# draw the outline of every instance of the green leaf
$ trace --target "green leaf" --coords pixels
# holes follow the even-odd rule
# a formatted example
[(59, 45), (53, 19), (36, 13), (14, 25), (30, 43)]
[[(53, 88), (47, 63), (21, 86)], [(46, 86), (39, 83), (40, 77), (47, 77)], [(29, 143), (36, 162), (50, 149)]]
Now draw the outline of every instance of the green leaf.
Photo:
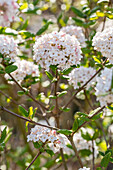
[(99, 153), (101, 156), (105, 156), (105, 154), (103, 152), (99, 151)]
[(96, 170), (102, 170), (102, 168), (101, 167), (97, 167)]
[(40, 35), (47, 30), (49, 25), (53, 23), (51, 22), (47, 22), (36, 34), (36, 35)]
[(98, 138), (99, 136), (99, 132), (96, 128), (95, 134), (94, 132), (92, 139), (94, 140)]
[(43, 143), (40, 141), (38, 142), (33, 142), (34, 147), (38, 149), (42, 147)]
[(11, 66), (7, 66), (5, 69), (5, 72), (8, 73), (10, 73), (14, 71), (18, 68), (16, 65), (9, 65)]
[(38, 4), (39, 0), (34, 0), (33, 3), (34, 6)]
[(82, 117), (78, 117), (78, 123), (80, 127), (84, 122), (88, 122), (89, 120), (90, 119), (84, 116), (80, 116)]
[(5, 143), (3, 142), (4, 143), (0, 143), (0, 151), (3, 151), (5, 147)]
[(86, 18), (86, 15), (84, 14), (78, 9), (73, 6), (71, 8), (74, 13), (81, 18)]
[(50, 80), (54, 80), (52, 79), (54, 78), (50, 72), (46, 71), (45, 72), (46, 74)]
[(64, 69), (62, 73), (64, 74), (62, 75), (66, 75), (70, 73), (73, 69), (73, 67), (71, 67), (67, 69)]
[(26, 117), (30, 116), (29, 115), (29, 114), (20, 104), (19, 106), (19, 110), (22, 115)]
[(17, 94), (21, 96), (22, 95), (24, 95), (24, 91), (18, 91)]
[(58, 93), (57, 97), (61, 97), (65, 95), (66, 93), (67, 95), (67, 91), (61, 91), (63, 92), (59, 92), (59, 95)]
[(75, 131), (78, 129), (78, 122), (76, 118), (73, 124), (72, 130)]
[(71, 18), (76, 22), (76, 25), (81, 26), (85, 25), (83, 24), (85, 23), (81, 20), (74, 17)]
[(80, 112), (78, 112), (76, 113), (80, 116), (88, 117), (88, 114)]
[(69, 112), (70, 110), (70, 108), (65, 108), (61, 107), (60, 110), (65, 112)]
[(111, 89), (113, 89), (113, 69), (112, 71), (112, 78), (111, 85)]
[(21, 30), (24, 30), (28, 27), (29, 21), (27, 18), (26, 20), (22, 27), (21, 26)]
[(69, 130), (65, 129), (61, 129), (56, 132), (66, 135), (70, 135), (72, 132)]
[(100, 8), (101, 7), (97, 6), (90, 11), (90, 15), (91, 15), (96, 12), (96, 11), (100, 9)]
[(49, 98), (54, 99), (56, 99), (56, 96), (52, 95), (50, 95)]
[(57, 67), (56, 65), (50, 65), (50, 68), (55, 74)]
[(88, 132), (85, 133), (87, 134), (83, 134), (83, 132), (81, 132), (81, 135), (85, 140), (90, 141), (92, 139)]
[(108, 110), (109, 109), (113, 111), (113, 106), (108, 106)]
[(45, 150), (51, 157), (55, 154), (54, 153), (53, 151), (49, 149), (45, 149)]
[(88, 149), (83, 149), (81, 150), (80, 151), (80, 152), (83, 157), (86, 156), (90, 156), (92, 154), (90, 150)]
[(2, 143), (6, 137), (6, 128), (8, 127), (5, 127), (1, 133), (0, 143)]
[(36, 112), (38, 108), (35, 108), (33, 112), (32, 119), (34, 117)]
[(101, 161), (101, 166), (103, 167), (107, 167), (109, 163), (111, 154), (110, 152), (106, 154)]

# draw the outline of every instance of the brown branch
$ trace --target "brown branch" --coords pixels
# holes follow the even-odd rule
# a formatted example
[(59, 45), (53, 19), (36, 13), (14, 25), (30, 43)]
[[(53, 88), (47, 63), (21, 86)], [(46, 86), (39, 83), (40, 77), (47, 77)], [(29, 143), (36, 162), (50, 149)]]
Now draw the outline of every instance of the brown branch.
[[(101, 68), (88, 80), (84, 85), (80, 87), (70, 99), (67, 103), (63, 108), (64, 109), (68, 106), (79, 92), (84, 89), (87, 84), (100, 72), (103, 68), (104, 67)], [(104, 66), (107, 60), (107, 58), (106, 58), (102, 65)], [(59, 112), (59, 114), (63, 113), (63, 110)]]
[(73, 141), (73, 136), (70, 137), (72, 138), (68, 138), (70, 141), (76, 156), (77, 156), (77, 158), (81, 167), (82, 168), (83, 168), (83, 164), (80, 157), (76, 147)]
[(65, 159), (63, 152), (63, 149), (61, 147), (60, 151), (62, 159), (62, 160), (65, 170), (68, 170)]
[(92, 158), (93, 170), (95, 170), (95, 154), (94, 156), (95, 150), (94, 145), (94, 141), (92, 139), (92, 146), (93, 158)]
[(30, 164), (26, 169), (27, 170), (29, 169), (36, 159), (40, 156), (42, 152), (39, 152), (34, 158)]
[[(104, 30), (105, 26), (106, 18), (108, 17), (104, 16), (103, 24), (101, 32)], [(112, 4), (111, 0), (109, 0), (108, 5), (109, 8), (110, 4)]]
[(84, 92), (85, 98), (87, 102), (92, 110), (94, 109), (89, 100), (85, 89), (84, 88)]
[(56, 130), (60, 130), (59, 129), (48, 125), (44, 125), (34, 121), (25, 117), (19, 115), (9, 110), (2, 106), (0, 106), (0, 109), (9, 113), (16, 117), (17, 117), (25, 121), (27, 121), (36, 125), (37, 125), (48, 128)]
[[(28, 94), (24, 93), (29, 97), (42, 108), (46, 110), (48, 110), (43, 104), (34, 98), (31, 94), (27, 93)], [(16, 80), (10, 73), (8, 74), (18, 86), (23, 92), (27, 92), (26, 91)]]

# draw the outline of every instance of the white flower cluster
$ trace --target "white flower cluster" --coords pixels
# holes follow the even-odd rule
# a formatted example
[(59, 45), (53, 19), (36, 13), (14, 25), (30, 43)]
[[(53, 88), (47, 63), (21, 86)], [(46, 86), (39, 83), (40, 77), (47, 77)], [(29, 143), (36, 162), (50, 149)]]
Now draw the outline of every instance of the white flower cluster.
[(110, 62), (113, 64), (113, 29), (112, 27), (107, 29), (106, 29), (102, 32), (97, 32), (93, 39), (93, 44), (92, 44), (94, 47), (94, 49), (101, 52), (103, 56), (108, 57)]
[(82, 167), (84, 168), (80, 168), (79, 170), (90, 170), (90, 168)]
[(78, 41), (74, 36), (70, 36), (69, 34), (66, 34), (62, 32), (55, 32), (54, 30), (54, 32), (47, 34), (42, 35), (42, 37), (38, 38), (36, 42), (35, 41), (34, 50), (34, 55), (33, 59), (38, 63), (36, 64), (40, 64), (42, 68), (49, 70), (49, 66), (52, 65), (58, 65), (58, 67), (64, 69), (68, 68), (72, 65), (76, 65), (80, 63), (81, 57), (82, 59), (80, 45)]
[(58, 152), (60, 149), (61, 148), (66, 148), (65, 141), (68, 140), (64, 135), (58, 134), (57, 134), (55, 130), (50, 130), (49, 128), (43, 127), (36, 125), (35, 127), (31, 129), (31, 131), (30, 135), (27, 136), (27, 142), (31, 141), (35, 142), (39, 142), (40, 141), (46, 144), (48, 144), (51, 149), (51, 151), (52, 149), (54, 153)]
[(3, 56), (3, 58), (0, 58), (0, 61), (1, 63), (4, 57), (10, 59), (10, 62), (14, 62), (15, 61), (15, 57), (17, 54), (17, 45), (14, 39), (12, 38), (14, 37), (9, 38), (9, 37), (4, 35), (0, 35), (0, 52)]
[(16, 1), (17, 0), (0, 0), (0, 26), (6, 27), (11, 25), (9, 24), (14, 21), (18, 20), (18, 17), (16, 15), (18, 11), (19, 6)]
[[(81, 86), (87, 82), (95, 73), (95, 70), (94, 69), (90, 67), (88, 68), (82, 66), (78, 68), (75, 68), (74, 71), (73, 69), (69, 75), (69, 79), (68, 79), (70, 86), (71, 84), (74, 88), (75, 89), (79, 88)], [(86, 88), (88, 89), (95, 80), (96, 79), (92, 79), (87, 85)]]
[(80, 168), (79, 170), (90, 170), (90, 168), (82, 167), (84, 168)]
[[(32, 75), (32, 77), (39, 77), (39, 73), (38, 66), (36, 65), (32, 62), (24, 60), (19, 60), (21, 59), (16, 57), (15, 60), (16, 58), (16, 62), (13, 64), (15, 65), (19, 68), (10, 74), (16, 79), (16, 82), (17, 80), (20, 85), (21, 83), (27, 75)], [(7, 79), (11, 79), (11, 77), (7, 74), (5, 74), (5, 78)], [(14, 83), (13, 81), (9, 81), (9, 83), (13, 84)]]
[(97, 96), (97, 100), (99, 101), (101, 106), (107, 106), (107, 104), (113, 103), (113, 91), (112, 91), (113, 89), (111, 89), (112, 81), (113, 73), (113, 69), (111, 68), (112, 69), (106, 68), (104, 68), (104, 69), (101, 73), (100, 77), (97, 77), (97, 84), (95, 88), (96, 92), (95, 95)]
[(84, 36), (82, 28), (77, 26), (69, 25), (70, 26), (63, 27), (62, 26), (61, 31), (72, 36), (73, 35), (77, 38), (80, 43), (81, 46), (84, 47), (86, 46), (85, 40), (86, 42), (85, 36)]
[[(83, 138), (81, 135), (81, 131), (79, 131), (79, 132), (74, 134), (73, 139), (75, 145), (78, 151), (85, 149), (89, 149), (92, 153), (92, 141), (87, 141), (84, 139)], [(86, 135), (86, 131), (87, 132), (92, 135), (93, 135), (94, 131), (92, 129), (88, 128), (81, 128), (81, 129), (84, 135), (85, 133)], [(95, 149), (94, 153), (95, 159), (97, 157), (98, 153), (98, 147), (95, 142), (94, 140), (94, 149)], [(88, 158), (89, 160), (92, 159), (92, 155), (91, 154)]]

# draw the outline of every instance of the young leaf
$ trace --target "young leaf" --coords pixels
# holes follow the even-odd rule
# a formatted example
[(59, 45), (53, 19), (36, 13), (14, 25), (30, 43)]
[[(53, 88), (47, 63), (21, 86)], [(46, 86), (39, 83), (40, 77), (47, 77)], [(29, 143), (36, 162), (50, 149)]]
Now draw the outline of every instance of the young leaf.
[(8, 73), (10, 73), (14, 71), (18, 68), (16, 65), (9, 65), (11, 66), (7, 66), (5, 69), (5, 72)]
[(72, 130), (75, 131), (78, 129), (78, 122), (76, 118), (73, 124)]
[(51, 73), (47, 71), (45, 71), (46, 74), (50, 80), (53, 80), (53, 77)]
[(68, 112), (70, 111), (70, 108), (62, 108), (64, 107), (60, 108), (61, 111)]
[(66, 93), (67, 95), (67, 91), (64, 91), (60, 92), (57, 96), (57, 97), (61, 97), (65, 95)]
[(17, 94), (21, 96), (22, 95), (24, 95), (24, 91), (18, 91)]
[(103, 158), (101, 162), (101, 166), (103, 167), (107, 167), (110, 160), (111, 153), (110, 152), (106, 154)]
[(40, 29), (39, 30), (36, 34), (36, 35), (40, 35), (45, 31), (47, 30), (49, 25), (53, 23), (52, 22), (48, 22)]
[(54, 153), (53, 151), (49, 149), (45, 149), (45, 150), (51, 157), (55, 154)]
[(64, 74), (62, 75), (66, 75), (70, 73), (73, 69), (73, 67), (71, 67), (67, 69), (64, 69), (62, 73)]
[(86, 15), (84, 14), (78, 9), (73, 6), (71, 8), (74, 13), (81, 18), (86, 18)]
[(20, 104), (19, 106), (19, 110), (22, 115), (26, 117), (30, 116), (29, 115), (29, 114)]
[(60, 129), (62, 130), (58, 130), (57, 132), (65, 135), (70, 135), (72, 132), (70, 130), (64, 129)]
[(2, 143), (6, 137), (6, 128), (8, 127), (5, 127), (2, 132), (1, 134), (0, 143)]

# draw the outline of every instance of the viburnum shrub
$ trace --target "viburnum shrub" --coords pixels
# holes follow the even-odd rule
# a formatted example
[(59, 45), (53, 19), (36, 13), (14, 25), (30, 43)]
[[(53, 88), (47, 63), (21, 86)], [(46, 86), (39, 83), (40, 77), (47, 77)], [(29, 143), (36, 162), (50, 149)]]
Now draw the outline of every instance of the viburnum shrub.
[(29, 1), (23, 0), (0, 0), (0, 72), (1, 76), (0, 81), (0, 116), (1, 120), (0, 125), (0, 169), (4, 170), (9, 169), (34, 169), (38, 170), (49, 169), (53, 170), (58, 169), (95, 170), (113, 169), (113, 78), (113, 28), (111, 23), (113, 16), (112, 9), (113, 3), (111, 0), (107, 1), (103, 0), (87, 1), (63, 1), (47, 0), (49, 1), (33, 0)]

